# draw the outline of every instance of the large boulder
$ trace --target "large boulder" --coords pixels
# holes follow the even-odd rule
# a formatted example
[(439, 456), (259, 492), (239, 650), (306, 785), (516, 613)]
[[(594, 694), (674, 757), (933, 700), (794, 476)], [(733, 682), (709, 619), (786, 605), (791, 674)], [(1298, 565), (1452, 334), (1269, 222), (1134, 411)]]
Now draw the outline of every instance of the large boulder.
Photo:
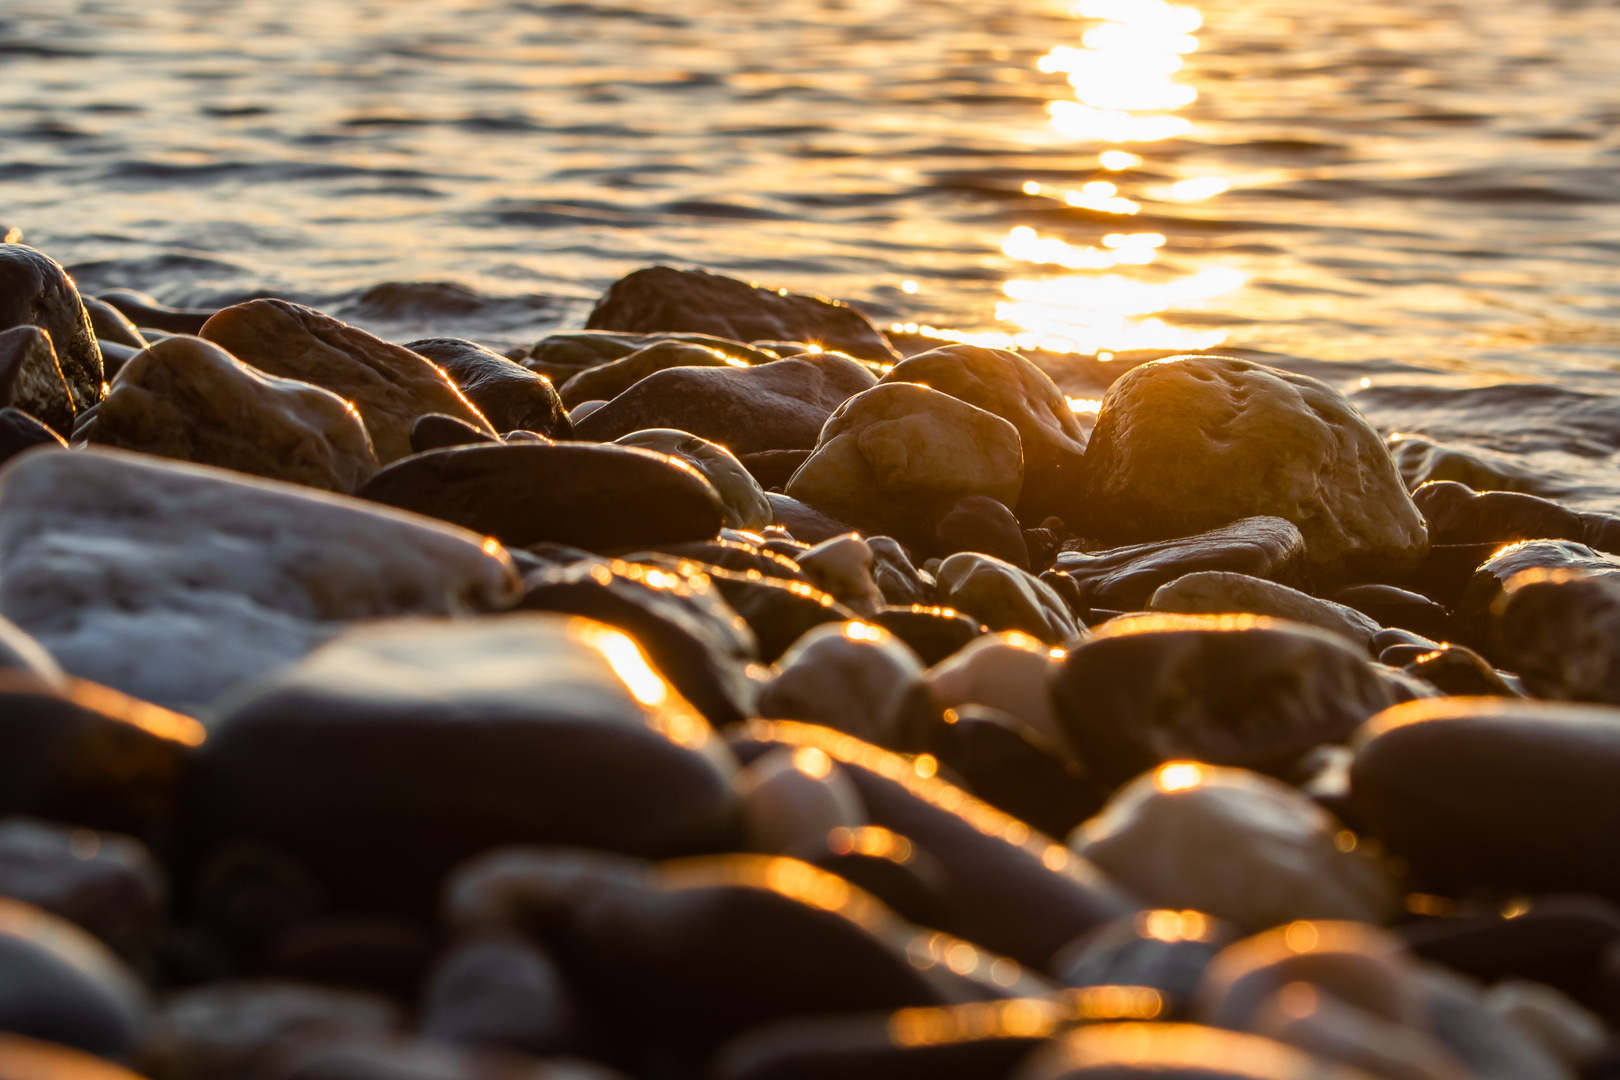
[(32, 324), (0, 332), (0, 407), (12, 407), (27, 413), (44, 423), (64, 439), (72, 435), (76, 407), (71, 392), (60, 366), (48, 333)]
[(899, 357), (882, 333), (862, 314), (842, 302), (761, 287), (719, 275), (657, 266), (635, 271), (611, 285), (596, 304), (586, 324), (587, 329), (638, 332), (677, 331), (704, 333), (740, 341), (804, 341), (866, 359), (891, 362)]
[(1379, 436), (1342, 394), (1318, 380), (1232, 357), (1188, 354), (1139, 366), (1116, 381), (1105, 396), (1086, 456), (1088, 517), (1086, 531), (1109, 543), (1129, 544), (1195, 534), (1253, 515), (1272, 515), (1292, 521), (1305, 537), (1307, 570), (1322, 582), (1397, 578), (1414, 568), (1429, 546), (1426, 528)]
[(828, 417), (814, 452), (790, 479), (786, 495), (867, 531), (905, 538), (932, 534), (932, 525), (966, 495), (986, 495), (1008, 506), (1016, 505), (1022, 485), (1022, 449), (1017, 429), (1007, 421), (943, 393), (918, 384), (900, 383), (879, 386), (851, 398)]
[(366, 427), (379, 461), (385, 465), (411, 453), (410, 431), (417, 418), (433, 412), (458, 418), (494, 435), (489, 423), (439, 367), (425, 357), (403, 346), (395, 345), (310, 308), (280, 300), (260, 299), (222, 309), (209, 319), (199, 334), (261, 371), (318, 385), (353, 403)]
[(882, 383), (907, 382), (922, 383), (1001, 417), (1017, 427), (1024, 452), (1024, 486), (1016, 510), (1021, 518), (1035, 525), (1051, 514), (1075, 524), (1081, 519), (1085, 487), (1084, 460), (1087, 437), (1066, 398), (1049, 376), (1029, 360), (1012, 352), (969, 345), (951, 345), (907, 358), (883, 377)]
[(456, 338), (430, 338), (409, 342), (405, 347), (426, 357), (440, 367), (498, 432), (525, 430), (560, 439), (571, 438), (572, 432), (566, 409), (550, 381), (543, 376), (474, 342)]
[(269, 376), (239, 361), (217, 345), (196, 337), (174, 336), (160, 340), (131, 359), (117, 374), (108, 395), (77, 433), (84, 441), (238, 471), (341, 493), (351, 493), (375, 472), (378, 464), (365, 428), (352, 406), (337, 395), (304, 382)]
[(31, 454), (0, 472), (0, 612), (35, 637), (70, 672), (159, 703), (197, 707), (229, 686), (304, 655), (351, 620), (410, 614), (445, 615), (504, 602), (515, 589), (513, 565), (499, 546), (479, 535), (339, 496), (214, 469), (117, 451), (89, 448), (77, 452)]
[(48, 334), (77, 410), (85, 410), (100, 400), (103, 386), (102, 359), (92, 325), (75, 284), (60, 264), (33, 248), (19, 243), (4, 243), (0, 245), (0, 331), (26, 325), (37, 326)]

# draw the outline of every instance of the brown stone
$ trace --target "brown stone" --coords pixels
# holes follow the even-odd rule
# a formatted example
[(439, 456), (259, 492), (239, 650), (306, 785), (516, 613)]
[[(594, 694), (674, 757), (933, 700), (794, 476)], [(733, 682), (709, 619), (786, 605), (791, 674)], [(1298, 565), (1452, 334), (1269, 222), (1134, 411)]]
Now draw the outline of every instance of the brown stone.
[(38, 326), (24, 325), (0, 333), (0, 407), (16, 408), (38, 419), (64, 438), (71, 437), (76, 408), (71, 393), (59, 365), (49, 334)]

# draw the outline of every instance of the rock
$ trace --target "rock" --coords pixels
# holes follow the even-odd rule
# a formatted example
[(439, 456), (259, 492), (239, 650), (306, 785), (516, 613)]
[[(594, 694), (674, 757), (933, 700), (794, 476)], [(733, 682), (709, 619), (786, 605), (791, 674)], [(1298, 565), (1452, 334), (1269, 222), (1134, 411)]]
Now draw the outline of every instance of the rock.
[(776, 663), (774, 677), (759, 690), (758, 715), (825, 725), (884, 745), (896, 731), (900, 702), (922, 676), (923, 666), (910, 649), (883, 628), (859, 621), (817, 626), (795, 642)]
[(586, 329), (638, 332), (672, 331), (705, 333), (739, 341), (779, 340), (812, 342), (859, 358), (889, 363), (899, 358), (891, 345), (866, 317), (842, 302), (759, 287), (720, 275), (655, 266), (638, 270), (615, 282), (599, 299), (586, 324)]
[(1253, 517), (1198, 535), (1098, 552), (1063, 551), (1058, 554), (1053, 570), (1076, 583), (1079, 602), (1090, 608), (1124, 611), (1141, 611), (1157, 588), (1190, 573), (1222, 571), (1287, 583), (1295, 578), (1304, 558), (1304, 539), (1295, 525), (1279, 517)]
[(890, 536), (867, 537), (866, 543), (873, 556), (872, 577), (886, 605), (901, 607), (932, 604), (934, 581), (922, 579), (906, 550)]
[(75, 404), (67, 382), (59, 365), (49, 334), (40, 327), (24, 325), (0, 332), (0, 407), (16, 408), (44, 423), (64, 439), (73, 435)]
[(409, 342), (405, 347), (426, 357), (441, 368), (497, 432), (530, 431), (555, 439), (569, 439), (573, 435), (567, 411), (554, 387), (545, 377), (474, 342), (456, 338), (428, 338)]
[(1426, 637), (1444, 639), (1450, 636), (1450, 615), (1444, 607), (1423, 595), (1388, 585), (1358, 585), (1335, 591), (1329, 598), (1335, 602), (1359, 611), (1381, 626), (1401, 628)]
[(1191, 1024), (1114, 1023), (1083, 1026), (1070, 1031), (1052, 1045), (1031, 1054), (1013, 1076), (1018, 1080), (1153, 1080), (1270, 1080), (1287, 1076), (1290, 1080), (1367, 1080), (1367, 1073), (1323, 1061), (1285, 1044), (1262, 1037)]
[(386, 465), (410, 454), (410, 430), (419, 416), (436, 412), (466, 421), (491, 435), (496, 433), (439, 366), (412, 350), (387, 342), (309, 308), (279, 300), (262, 299), (228, 307), (213, 315), (200, 333), (246, 363), (274, 375), (315, 384), (351, 402), (366, 426), (379, 462)]
[(586, 417), (573, 416), (577, 438), (607, 442), (630, 432), (652, 428), (676, 428), (725, 446), (738, 456), (773, 450), (812, 449), (828, 417), (845, 401), (875, 385), (876, 379), (861, 364), (837, 355), (824, 354), (748, 367), (672, 368), (649, 375)]
[(12, 465), (0, 479), (0, 612), (34, 636), (70, 672), (158, 703), (207, 703), (230, 685), (302, 656), (350, 620), (412, 614), (449, 614), (502, 603), (514, 592), (514, 572), (502, 549), (479, 536), (341, 497), (212, 469), (110, 450), (90, 449), (33, 455)]
[[(922, 383), (994, 414), (1012, 423), (1019, 433), (1024, 455), (1024, 487), (1016, 508), (1020, 517), (1036, 523), (1050, 514), (1075, 522), (1083, 518), (1085, 481), (1083, 460), (1088, 438), (1062, 392), (1045, 372), (1027, 359), (1012, 352), (969, 345), (952, 345), (915, 355), (900, 362), (880, 381)], [(989, 551), (1006, 559), (1000, 551)]]
[(823, 624), (859, 621), (859, 616), (827, 594), (803, 582), (780, 580), (689, 563), (691, 572), (706, 574), (731, 607), (747, 622), (757, 639), (760, 661), (773, 664), (808, 631)]
[(851, 830), (864, 825), (865, 812), (858, 795), (842, 768), (821, 751), (811, 747), (792, 749), (782, 747), (768, 752), (743, 770), (739, 785), (746, 822), (748, 847), (753, 851), (772, 854), (793, 854), (795, 848), (825, 846), (828, 835), (837, 829)]
[(135, 1074), (102, 1058), (55, 1043), (31, 1039), (23, 1036), (0, 1033), (0, 1060), (4, 1061), (8, 1078), (12, 1080), (143, 1080)]
[(616, 444), (639, 447), (682, 459), (704, 476), (719, 494), (723, 505), (725, 526), (736, 529), (761, 529), (774, 522), (774, 510), (763, 489), (726, 447), (681, 431), (665, 428), (634, 432), (615, 440)]
[(0, 331), (33, 324), (48, 334), (76, 410), (85, 410), (101, 400), (103, 381), (102, 360), (92, 325), (75, 285), (61, 265), (35, 249), (19, 243), (0, 244)]
[(757, 686), (749, 668), (758, 671), (756, 638), (746, 623), (725, 601), (711, 580), (701, 573), (668, 572), (637, 562), (591, 560), (532, 574), (526, 578), (519, 609), (583, 616), (618, 628), (635, 640), (663, 676), (717, 728), (754, 716)]
[(907, 645), (927, 665), (939, 664), (985, 633), (985, 629), (977, 620), (961, 614), (953, 609), (917, 604), (904, 606), (885, 606), (872, 621), (881, 626)]
[(622, 1074), (594, 1063), (569, 1059), (539, 1060), (514, 1051), (467, 1047), (435, 1040), (350, 1032), (338, 1036), (324, 1035), (288, 1039), (254, 1065), (253, 1080), (627, 1080)]
[(874, 618), (884, 605), (886, 598), (874, 580), (875, 552), (857, 533), (852, 532), (820, 542), (795, 560), (811, 583), (830, 594), (864, 618)]
[(106, 341), (140, 350), (146, 348), (149, 344), (131, 320), (115, 307), (98, 298), (81, 296), (81, 300), (90, 319), (93, 333), (99, 342)]
[(1305, 569), (1323, 584), (1397, 578), (1416, 566), (1429, 545), (1426, 529), (1378, 435), (1342, 394), (1318, 380), (1230, 357), (1190, 355), (1150, 362), (1123, 375), (1108, 389), (1086, 454), (1088, 531), (1108, 543), (1130, 544), (1196, 534), (1254, 515), (1282, 516), (1300, 528), (1305, 540)]
[(1568, 541), (1532, 540), (1503, 547), (1481, 563), (1471, 576), (1453, 611), (1453, 626), (1458, 640), (1475, 648), (1493, 661), (1498, 659), (1491, 636), (1491, 612), (1503, 593), (1507, 582), (1521, 572), (1535, 570), (1543, 573), (1580, 574), (1592, 579), (1620, 577), (1620, 558), (1602, 554), (1584, 545)]
[(1476, 446), (1462, 447), (1408, 434), (1390, 436), (1387, 445), (1408, 490), (1414, 491), (1430, 482), (1457, 482), (1477, 491), (1507, 491), (1554, 497), (1567, 493), (1567, 485), (1526, 465), (1518, 455), (1490, 451)]
[(305, 382), (265, 375), (204, 339), (176, 335), (153, 344), (125, 365), (91, 418), (75, 432), (77, 438), (92, 443), (202, 464), (345, 494), (355, 491), (377, 470), (377, 460), (363, 424), (351, 405), (337, 395)]
[[(388, 910), (420, 911), (430, 902), (446, 869), (495, 844), (523, 842), (575, 843), (637, 853), (668, 854), (722, 847), (736, 828), (735, 762), (700, 715), (650, 667), (632, 639), (615, 629), (580, 617), (524, 613), (463, 622), (402, 622), (353, 631), (221, 703), (208, 741), (196, 760), (185, 813), (191, 850), (200, 853), (239, 836), (278, 846), (309, 865), (338, 897)], [(381, 837), (396, 833), (413, 836), (410, 859), (402, 859)], [(323, 752), (313, 758), (306, 752), (312, 730), (318, 732)]]
[(677, 341), (666, 340), (654, 343), (606, 364), (586, 369), (569, 379), (559, 390), (563, 403), (569, 407), (591, 400), (611, 401), (636, 383), (656, 372), (672, 368), (693, 367), (719, 368), (723, 367), (748, 368), (749, 364), (711, 348)]
[(1487, 885), (1532, 892), (1581, 891), (1620, 899), (1620, 868), (1590, 856), (1620, 831), (1620, 795), (1609, 780), (1620, 765), (1620, 711), (1603, 707), (1487, 698), (1442, 698), (1402, 703), (1373, 718), (1357, 735), (1350, 781), (1355, 812), (1367, 829), (1409, 862), (1432, 892)]
[(18, 409), (8, 407), (0, 409), (0, 464), (8, 461), (15, 456), (39, 446), (46, 446), (62, 449), (66, 449), (66, 442), (47, 426), (31, 415)]
[(780, 491), (796, 471), (810, 455), (812, 451), (807, 449), (771, 450), (739, 455), (739, 460), (754, 478), (766, 489)]
[(1200, 912), (1159, 909), (1140, 912), (1118, 919), (1076, 940), (1055, 955), (1049, 968), (1064, 985), (1072, 987), (1112, 986), (1149, 987), (1158, 992), (1164, 1003), (1159, 1019), (1186, 1019), (1205, 971), (1220, 949), (1240, 935), (1236, 927)]
[(1472, 1075), (1482, 1080), (1574, 1080), (1575, 1074), (1527, 1034), (1488, 1009), (1479, 990), (1465, 979), (1432, 966), (1420, 972), (1428, 993), (1429, 1029), (1455, 1053)]
[(1189, 760), (1263, 770), (1277, 769), (1314, 747), (1343, 740), (1363, 721), (1394, 702), (1393, 692), (1359, 650), (1338, 636), (1319, 629), (1259, 616), (1149, 616), (1117, 619), (1094, 631), (1096, 638), (1070, 651), (1052, 685), (1059, 718), (1070, 743), (1102, 783), (1117, 785), (1166, 761)]
[(1294, 788), (1253, 772), (1177, 761), (1143, 775), (1116, 792), (1102, 812), (1081, 826), (1070, 838), (1070, 846), (1153, 907), (1199, 910), (1255, 932), (1295, 919), (1334, 918), (1379, 923), (1394, 913), (1398, 902), (1394, 882), (1376, 861), (1345, 846), (1340, 823)]
[(1156, 589), (1147, 606), (1148, 610), (1187, 614), (1247, 613), (1275, 617), (1332, 631), (1364, 650), (1368, 648), (1372, 637), (1382, 629), (1378, 623), (1352, 608), (1313, 596), (1274, 582), (1231, 572), (1207, 571), (1186, 575)]
[(150, 969), (156, 953), (168, 893), (163, 873), (147, 849), (134, 838), (21, 818), (0, 820), (0, 895), (26, 902), (74, 923), (94, 935), (122, 959), (137, 969)]
[(508, 932), (487, 932), (459, 940), (440, 960), (424, 988), (420, 1032), (428, 1038), (489, 1047), (505, 1047), (542, 1056), (564, 1053), (578, 1046), (582, 1019), (559, 969), (546, 953), (519, 935)]
[(1030, 574), (992, 556), (963, 552), (946, 558), (937, 570), (939, 600), (980, 620), (993, 631), (1013, 630), (1025, 632), (1051, 645), (1067, 644), (1082, 634), (1067, 605), (1051, 586)]
[(609, 403), (601, 400), (585, 401), (573, 408), (569, 413), (570, 424), (575, 427), (592, 413), (605, 406)]
[(1014, 717), (1072, 758), (1067, 735), (1057, 716), (1050, 687), (1058, 664), (1053, 653), (1037, 640), (1019, 632), (1004, 632), (978, 637), (945, 660), (929, 668), (924, 677), (930, 696), (941, 708), (960, 710), (962, 706), (977, 705), (993, 708)]
[(1606, 532), (1603, 526), (1614, 520), (1601, 515), (1582, 515), (1544, 498), (1507, 491), (1476, 492), (1463, 484), (1452, 481), (1430, 481), (1413, 493), (1413, 500), (1428, 522), (1432, 539), (1438, 544), (1503, 543), (1533, 539), (1559, 539), (1587, 543), (1588, 519), (1596, 519), (1599, 525), (1595, 532)]
[(10, 671), (20, 676), (29, 676), (27, 680), (7, 680), (11, 688), (20, 689), (30, 681), (53, 692), (62, 693), (68, 690), (68, 681), (51, 655), (31, 637), (4, 617), (0, 617), (0, 671)]
[(939, 521), (935, 528), (936, 550), (945, 555), (961, 552), (985, 554), (1009, 563), (1026, 572), (1031, 568), (1028, 549), (1016, 518), (1003, 504), (987, 496), (968, 496), (958, 501)]
[(772, 506), (776, 524), (790, 533), (794, 539), (808, 546), (828, 540), (853, 531), (851, 525), (819, 512), (796, 500), (777, 493), (766, 493)]
[(148, 327), (170, 333), (197, 335), (214, 312), (210, 310), (190, 309), (178, 309), (162, 304), (148, 294), (129, 289), (114, 289), (101, 294), (99, 299), (121, 313), (135, 325)]
[(949, 876), (940, 862), (907, 838), (876, 825), (832, 828), (816, 839), (800, 843), (786, 853), (841, 877), (878, 898), (903, 917), (920, 926), (936, 926), (950, 917)]
[(109, 384), (126, 363), (141, 351), (132, 347), (109, 341), (98, 340), (98, 347), (102, 353), (104, 377)]
[[(808, 583), (808, 577), (792, 559), (746, 542), (725, 539), (723, 530), (720, 539), (662, 546), (653, 556), (673, 556), (680, 560), (688, 560), (746, 574), (752, 569), (764, 577)], [(626, 556), (629, 561), (642, 561), (639, 555)]]
[(1365, 1071), (1370, 1075), (1410, 1077), (1414, 1080), (1470, 1080), (1473, 1074), (1450, 1049), (1426, 1033), (1394, 1023), (1317, 988), (1307, 981), (1295, 981), (1284, 986), (1262, 1004), (1249, 1021), (1249, 1030), (1306, 1051), (1321, 1059)]
[(1494, 655), (1520, 675), (1527, 689), (1538, 698), (1620, 705), (1620, 650), (1616, 646), (1620, 627), (1620, 577), (1610, 574), (1592, 575), (1578, 571), (1530, 569), (1510, 577), (1492, 606), (1491, 635)]
[(559, 386), (582, 371), (610, 363), (657, 342), (673, 341), (710, 348), (751, 364), (768, 363), (786, 354), (708, 334), (664, 333), (637, 334), (595, 330), (555, 333), (536, 343), (522, 363)]
[(1449, 696), (1498, 696), (1518, 699), (1526, 696), (1507, 681), (1479, 654), (1464, 646), (1447, 644), (1439, 649), (1413, 659), (1402, 665), (1405, 673), (1425, 681)]
[(1608, 1036), (1602, 1021), (1565, 995), (1550, 987), (1522, 980), (1510, 980), (1493, 987), (1483, 996), (1486, 1007), (1528, 1035), (1549, 1054), (1572, 1069), (1581, 1069), (1593, 1063), (1603, 1054), (1608, 1042)]
[(495, 437), (464, 421), (438, 413), (430, 413), (418, 418), (411, 427), (410, 446), (413, 454), (460, 446), (501, 443), (505, 441)]
[(722, 500), (703, 475), (683, 460), (637, 448), (578, 444), (504, 443), (458, 447), (416, 455), (381, 469), (357, 494), (364, 499), (446, 521), (520, 548), (547, 541), (598, 551), (627, 550), (715, 537), (725, 519)]
[(0, 1031), (55, 1043), (111, 1058), (124, 1057), (135, 1047), (148, 1021), (149, 1006), (144, 990), (133, 974), (96, 939), (70, 923), (29, 904), (0, 897)]

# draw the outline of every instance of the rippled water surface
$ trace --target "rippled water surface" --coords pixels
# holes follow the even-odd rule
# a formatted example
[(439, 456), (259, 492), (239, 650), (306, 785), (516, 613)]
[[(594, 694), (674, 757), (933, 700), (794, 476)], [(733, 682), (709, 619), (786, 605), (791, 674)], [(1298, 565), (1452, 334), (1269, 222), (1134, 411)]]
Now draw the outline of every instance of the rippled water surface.
[(1090, 398), (1130, 350), (1242, 349), (1342, 385), (1380, 426), (1474, 448), (1525, 473), (1523, 484), (1587, 506), (1620, 509), (1620, 12), (1611, 2), (1376, 0), (1079, 0), (618, 0), (603, 4), (457, 0), (6, 0), (0, 21), (0, 219), (71, 267), (87, 290), (132, 285), (175, 303), (212, 304), (256, 293), (302, 298), (391, 337), (452, 332), (504, 347), (579, 324), (603, 286), (632, 267), (664, 261), (852, 299), (880, 321), (1035, 349), (1072, 396)]

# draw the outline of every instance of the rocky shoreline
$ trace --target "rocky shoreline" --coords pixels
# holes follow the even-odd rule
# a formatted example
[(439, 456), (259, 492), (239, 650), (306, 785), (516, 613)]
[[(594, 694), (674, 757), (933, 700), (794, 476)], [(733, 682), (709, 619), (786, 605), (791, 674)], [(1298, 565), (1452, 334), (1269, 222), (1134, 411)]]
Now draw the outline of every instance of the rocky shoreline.
[(514, 1080), (1086, 1077), (1555, 1080), (1620, 1076), (1620, 861), (1620, 520), (1529, 495), (1416, 476), (1340, 392), (1317, 380), (1233, 357), (1192, 353), (1123, 369), (1088, 430), (1053, 381), (1025, 356), (965, 345), (902, 350), (849, 305), (696, 272), (650, 267), (612, 285), (586, 326), (504, 354), (455, 337), (392, 344), (297, 303), (261, 298), (214, 311), (175, 310), (130, 290), (86, 297), (46, 254), (0, 243), (0, 1072), (9, 1080)]

